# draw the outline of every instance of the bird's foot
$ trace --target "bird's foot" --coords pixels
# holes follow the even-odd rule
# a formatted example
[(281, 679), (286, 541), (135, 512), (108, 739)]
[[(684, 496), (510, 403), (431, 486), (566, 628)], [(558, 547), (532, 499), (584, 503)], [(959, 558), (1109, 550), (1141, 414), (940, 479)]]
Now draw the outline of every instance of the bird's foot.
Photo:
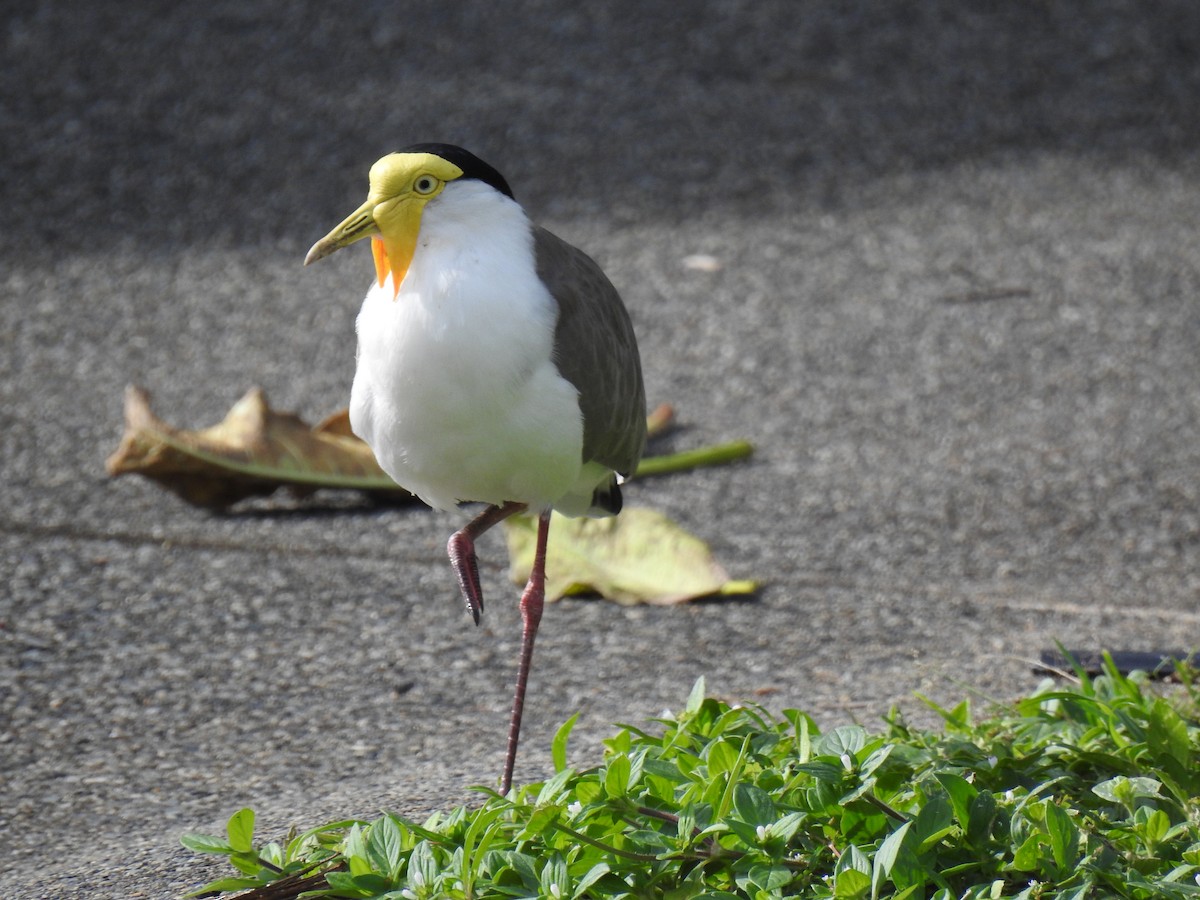
[(448, 541), (447, 550), (458, 581), (463, 599), (476, 625), (479, 625), (484, 606), (477, 559), (472, 538), (464, 529), (454, 533)]
[(483, 600), (474, 540), (503, 520), (526, 509), (526, 505), (518, 502), (507, 502), (501, 505), (490, 505), (465, 526), (450, 537), (447, 548), (450, 559), (456, 574), (464, 601), (477, 626), (483, 611)]

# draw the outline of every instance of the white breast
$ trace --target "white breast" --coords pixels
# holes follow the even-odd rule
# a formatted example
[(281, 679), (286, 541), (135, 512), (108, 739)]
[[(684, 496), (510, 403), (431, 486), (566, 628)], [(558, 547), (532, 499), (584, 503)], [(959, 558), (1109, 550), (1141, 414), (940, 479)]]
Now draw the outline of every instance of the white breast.
[(352, 427), (372, 448), (382, 468), (401, 485), (432, 506), (449, 510), (459, 501), (526, 502), (535, 510), (548, 507), (573, 488), (581, 472), (582, 421), (575, 388), (559, 375), (551, 360), (556, 304), (535, 273), (530, 225), (519, 205), (479, 182), (451, 183), (425, 210), (414, 260), (394, 301), (391, 283), (370, 289), (357, 321), (359, 349), (350, 410)]

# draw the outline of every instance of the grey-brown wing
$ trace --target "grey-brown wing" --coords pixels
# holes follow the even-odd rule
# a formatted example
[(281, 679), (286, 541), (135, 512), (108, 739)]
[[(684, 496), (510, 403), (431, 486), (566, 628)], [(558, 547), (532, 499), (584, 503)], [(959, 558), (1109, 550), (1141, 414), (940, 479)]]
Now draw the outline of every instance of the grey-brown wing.
[(625, 475), (633, 473), (644, 449), (646, 434), (646, 404), (639, 354), (630, 318), (617, 292), (598, 265), (584, 253), (541, 227), (534, 227), (537, 272), (558, 303), (558, 316), (555, 333), (555, 362), (562, 375), (577, 388), (584, 421), (583, 461), (597, 461)]

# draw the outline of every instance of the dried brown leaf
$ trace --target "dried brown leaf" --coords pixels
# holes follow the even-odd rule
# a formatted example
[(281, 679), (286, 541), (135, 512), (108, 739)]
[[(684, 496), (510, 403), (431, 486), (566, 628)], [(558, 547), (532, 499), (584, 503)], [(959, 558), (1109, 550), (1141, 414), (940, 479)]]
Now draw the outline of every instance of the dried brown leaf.
[(109, 475), (138, 474), (147, 477), (194, 505), (220, 510), (248, 497), (269, 495), (283, 485), (302, 495), (320, 487), (351, 488), (385, 495), (391, 500), (411, 498), (380, 469), (367, 445), (351, 434), (347, 414), (342, 410), (313, 428), (296, 415), (271, 409), (262, 390), (252, 388), (230, 411), (221, 423), (195, 432), (170, 426), (152, 414), (148, 392), (130, 385), (125, 396), (125, 432), (118, 448), (105, 462)]

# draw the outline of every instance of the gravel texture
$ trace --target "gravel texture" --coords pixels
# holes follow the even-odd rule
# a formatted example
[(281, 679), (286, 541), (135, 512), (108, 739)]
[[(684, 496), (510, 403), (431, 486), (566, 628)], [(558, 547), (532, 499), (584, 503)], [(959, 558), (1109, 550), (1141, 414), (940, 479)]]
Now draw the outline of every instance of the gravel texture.
[[(1052, 644), (1149, 650), (1200, 645), (1200, 7), (1190, 2), (952, 3), (471, 3), (9, 3), (0, 22), (0, 459), (0, 897), (175, 897), (214, 871), (178, 847), (181, 832), (215, 830), (242, 804), (257, 808), (265, 834), (388, 807), (415, 816), (459, 802), (499, 773), (520, 623), (499, 536), (484, 546), (485, 624), (471, 628), (444, 562), (445, 538), (466, 516), (372, 507), (338, 494), (247, 503), (226, 516), (205, 515), (139, 479), (107, 480), (102, 463), (120, 436), (123, 386), (144, 384), (170, 423), (210, 425), (251, 385), (313, 421), (345, 403), (353, 368), (353, 318), (372, 269), (364, 251), (301, 270), (305, 249), (361, 201), (371, 161), (422, 139), (460, 142), (499, 167), (536, 219), (591, 252), (621, 289), (638, 327), (651, 403), (671, 401), (684, 425), (659, 451), (745, 437), (759, 448), (751, 463), (636, 484), (626, 501), (661, 508), (709, 541), (733, 575), (765, 582), (757, 600), (649, 609), (573, 600), (548, 610), (535, 663), (518, 780), (546, 775), (553, 729), (581, 710), (572, 752), (581, 767), (597, 760), (614, 721), (638, 722), (681, 704), (699, 674), (718, 695), (810, 710), (824, 726), (875, 721), (893, 704), (927, 722), (918, 692), (951, 704), (971, 691), (1002, 701), (1035, 686), (1029, 660)], [(693, 255), (711, 255), (715, 271), (688, 267)]]

